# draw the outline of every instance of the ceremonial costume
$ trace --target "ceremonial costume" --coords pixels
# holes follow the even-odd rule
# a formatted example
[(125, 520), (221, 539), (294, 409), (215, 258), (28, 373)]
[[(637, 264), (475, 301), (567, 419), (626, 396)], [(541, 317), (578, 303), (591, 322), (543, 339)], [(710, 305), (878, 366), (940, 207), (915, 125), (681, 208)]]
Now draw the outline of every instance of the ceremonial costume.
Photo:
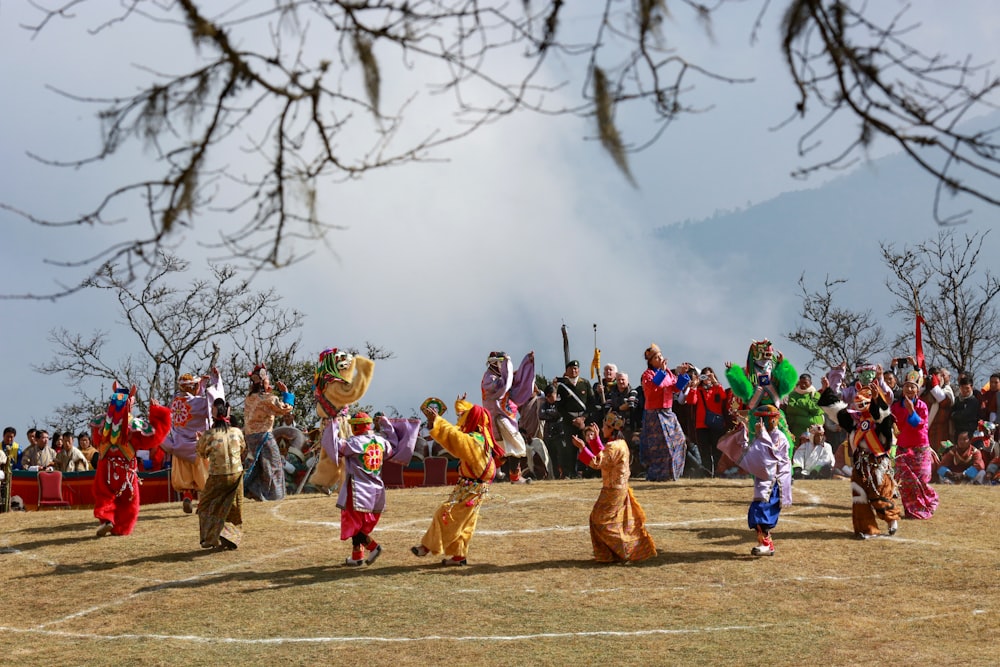
[(382, 548), (371, 536), (385, 507), (385, 487), (380, 475), (384, 462), (390, 460), (405, 466), (411, 458), (420, 422), (399, 420), (384, 427), (388, 438), (373, 431), (372, 418), (362, 411), (349, 420), (353, 434), (345, 439), (340, 437), (332, 422), (326, 426), (322, 439), (323, 447), (334, 464), (344, 461), (345, 480), (340, 489), (337, 505), (341, 510), (341, 540), (352, 540), (352, 552), (345, 562), (349, 567), (373, 563), (381, 554)]
[(444, 554), (451, 557), (441, 562), (451, 565), (465, 565), (470, 542), (477, 524), (480, 505), (486, 500), (490, 485), (496, 473), (496, 459), (502, 457), (504, 451), (494, 440), (490, 416), (486, 410), (463, 401), (457, 401), (456, 412), (460, 415), (458, 427), (439, 417), (435, 417), (430, 436), (452, 455), (459, 459), (459, 481), (446, 501), (439, 506), (420, 544), (411, 549), (415, 555)]
[(184, 374), (178, 380), (178, 390), (171, 403), (172, 428), (161, 448), (172, 455), (171, 470), (171, 483), (174, 490), (182, 494), (184, 511), (190, 514), (192, 500), (195, 494), (204, 489), (208, 473), (206, 460), (197, 455), (196, 448), (198, 435), (211, 427), (211, 406), (217, 398), (224, 398), (224, 389), (218, 369), (213, 368), (209, 377), (195, 378), (190, 374)]
[(851, 406), (839, 398), (831, 385), (822, 392), (819, 404), (832, 420), (836, 421), (847, 434), (846, 440), (853, 463), (851, 475), (853, 530), (859, 538), (866, 539), (880, 534), (877, 518), (887, 522), (889, 535), (896, 533), (900, 511), (896, 503), (898, 495), (892, 472), (892, 461), (888, 452), (892, 443), (894, 418), (891, 414), (884, 394), (868, 385), (856, 390)]
[(93, 484), (93, 493), (95, 501), (94, 516), (103, 523), (98, 530), (98, 536), (131, 534), (137, 521), (140, 505), (139, 481), (137, 471), (136, 450), (150, 450), (159, 447), (170, 429), (171, 417), (169, 408), (151, 403), (148, 422), (131, 415), (136, 389), (134, 385), (127, 392), (115, 382), (112, 395), (106, 415), (91, 421), (92, 441), (100, 456)]
[[(595, 432), (579, 452), (579, 460), (586, 465), (602, 473), (602, 489), (589, 517), (590, 532), (595, 560), (602, 563), (619, 562), (637, 562), (657, 555), (655, 544), (645, 527), (646, 516), (628, 484), (630, 476), (630, 454), (627, 442), (617, 437), (604, 446), (599, 435)], [(612, 412), (606, 416), (604, 422), (610, 432), (619, 431), (624, 424), (620, 416)]]
[(196, 443), (196, 453), (206, 464), (207, 477), (199, 498), (198, 509), (200, 543), (203, 548), (220, 547), (230, 549), (236, 549), (242, 540), (243, 461), (248, 450), (242, 431), (228, 424), (229, 409), (224, 399), (218, 398), (213, 402), (216, 406), (216, 423), (212, 428), (203, 433)]
[(750, 442), (747, 427), (742, 425), (739, 430), (742, 450), (738, 465), (754, 475), (754, 486), (753, 499), (748, 509), (748, 527), (756, 531), (759, 544), (750, 551), (753, 556), (771, 556), (775, 551), (771, 531), (777, 524), (781, 509), (792, 505), (792, 476), (788, 442), (783, 430), (779, 428), (780, 410), (774, 405), (766, 404), (754, 409), (753, 416), (759, 421), (755, 428), (755, 438)]
[(907, 384), (919, 389), (923, 379), (920, 371), (912, 371), (906, 374), (903, 396), (892, 404), (891, 409), (899, 431), (896, 444), (895, 476), (906, 518), (927, 519), (932, 517), (939, 501), (937, 493), (930, 485), (934, 458), (929, 439), (929, 408), (920, 398), (907, 396)]
[(250, 458), (244, 474), (244, 492), (247, 497), (257, 500), (282, 500), (285, 496), (284, 464), (273, 431), (275, 417), (288, 414), (293, 410), (294, 394), (283, 390), (281, 398), (270, 393), (270, 381), (264, 364), (258, 364), (251, 374), (252, 383), (251, 392), (244, 402), (244, 431)]
[[(319, 358), (314, 374), (314, 397), (316, 401), (318, 415), (322, 418), (332, 420), (341, 437), (345, 438), (351, 436), (348, 421), (347, 406), (361, 399), (365, 394), (373, 376), (374, 362), (364, 357), (354, 355), (336, 348), (328, 348), (320, 353)], [(327, 488), (340, 486), (343, 478), (343, 468), (331, 460), (325, 448), (320, 448), (319, 456), (309, 480), (314, 485)]]
[[(640, 461), (646, 469), (646, 481), (677, 481), (683, 476), (686, 454), (686, 437), (673, 410), (674, 391), (683, 391), (691, 379), (686, 373), (676, 377), (669, 369), (648, 367), (641, 376), (644, 401), (643, 423), (640, 438)], [(659, 347), (653, 343), (644, 353), (648, 365), (655, 359), (663, 360)]]
[[(775, 352), (772, 344), (768, 339), (753, 341), (749, 348), (745, 367), (739, 367), (734, 364), (728, 364), (725, 374), (733, 395), (739, 399), (739, 409), (750, 412), (763, 405), (772, 405), (777, 408), (783, 407), (783, 401), (796, 384), (798, 379), (798, 373), (786, 358)], [(789, 430), (783, 413), (780, 413), (778, 424), (789, 444), (789, 457), (791, 457), (796, 440)]]
[(518, 429), (518, 406), (525, 404), (532, 396), (535, 377), (533, 352), (527, 354), (515, 372), (509, 356), (504, 352), (491, 352), (487, 364), (487, 368), (481, 381), (482, 405), (489, 413), (493, 424), (494, 438), (498, 443), (502, 441), (506, 460), (505, 467), (512, 483), (520, 480), (520, 459), (527, 457), (526, 444)]

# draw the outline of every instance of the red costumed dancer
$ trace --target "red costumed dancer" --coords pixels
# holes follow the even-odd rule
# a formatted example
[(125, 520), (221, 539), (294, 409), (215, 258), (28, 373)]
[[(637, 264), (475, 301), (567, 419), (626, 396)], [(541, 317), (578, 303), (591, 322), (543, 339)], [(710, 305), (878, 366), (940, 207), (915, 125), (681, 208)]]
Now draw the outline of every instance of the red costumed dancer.
[(135, 450), (156, 450), (171, 429), (171, 411), (151, 400), (148, 421), (132, 417), (131, 412), (136, 391), (134, 384), (128, 393), (115, 382), (106, 415), (91, 421), (92, 441), (100, 456), (93, 484), (93, 492), (95, 500), (94, 516), (102, 522), (96, 536), (131, 534), (137, 521), (140, 506), (139, 483)]

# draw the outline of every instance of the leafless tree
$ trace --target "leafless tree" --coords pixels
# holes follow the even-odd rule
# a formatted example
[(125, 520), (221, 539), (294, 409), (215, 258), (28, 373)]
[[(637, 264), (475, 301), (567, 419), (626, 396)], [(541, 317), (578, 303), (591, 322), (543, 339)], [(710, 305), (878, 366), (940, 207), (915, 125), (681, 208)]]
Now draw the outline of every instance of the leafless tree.
[(858, 360), (865, 359), (874, 362), (886, 349), (885, 334), (882, 326), (871, 310), (853, 311), (836, 305), (834, 297), (836, 290), (847, 280), (826, 278), (822, 290), (809, 292), (803, 274), (799, 280), (802, 302), (801, 320), (795, 330), (786, 334), (789, 339), (813, 354), (807, 367), (819, 364), (825, 370), (846, 361), (850, 369)]
[(859, 120), (856, 139), (846, 145), (837, 145), (796, 172), (803, 176), (820, 169), (848, 167), (858, 159), (877, 137), (887, 138), (938, 181), (934, 211), (940, 224), (961, 222), (969, 212), (945, 213), (941, 195), (963, 193), (993, 205), (1000, 204), (996, 186), (1000, 176), (997, 129), (965, 131), (960, 124), (980, 108), (996, 109), (995, 97), (1000, 81), (987, 65), (974, 65), (970, 57), (956, 58), (937, 53), (923, 53), (908, 41), (917, 26), (906, 23), (906, 6), (900, 3), (898, 13), (887, 22), (875, 22), (868, 16), (878, 3), (828, 0), (792, 0), (783, 19), (783, 51), (800, 98), (796, 116), (820, 109), (820, 120), (800, 138), (799, 153), (806, 157), (821, 152), (823, 132), (845, 113)]
[[(38, 372), (61, 375), (77, 389), (78, 401), (58, 408), (57, 413), (77, 421), (84, 413), (104, 404), (113, 381), (141, 388), (137, 398), (142, 407), (152, 398), (167, 404), (172, 397), (181, 373), (206, 374), (220, 355), (221, 347), (262, 353), (261, 359), (294, 357), (299, 341), (288, 342), (302, 324), (303, 314), (280, 307), (281, 297), (273, 289), (261, 292), (250, 290), (246, 278), (237, 278), (237, 271), (231, 266), (212, 267), (210, 278), (193, 280), (184, 288), (176, 284), (188, 264), (172, 255), (162, 255), (156, 263), (157, 269), (151, 280), (139, 289), (110, 265), (88, 283), (90, 287), (111, 292), (118, 301), (122, 328), (112, 322), (88, 335), (61, 328), (51, 332), (49, 339), (56, 351), (53, 360), (34, 367)], [(218, 363), (225, 382), (232, 388), (246, 372), (246, 365)], [(139, 351), (125, 355), (110, 347), (137, 344)], [(110, 327), (127, 334), (128, 340), (111, 340)]]
[[(157, 250), (184, 229), (217, 227), (218, 245), (245, 268), (280, 267), (301, 258), (302, 240), (322, 239), (337, 223), (318, 214), (318, 186), (360, 178), (369, 171), (434, 159), (441, 147), (517, 111), (586, 118), (622, 173), (632, 181), (628, 155), (652, 144), (678, 117), (704, 110), (686, 103), (696, 83), (741, 80), (699, 66), (668, 45), (666, 0), (471, 2), (467, 0), (250, 0), (222, 5), (204, 0), (119, 0), (116, 6), (94, 0), (59, 0), (26, 29), (39, 33), (60, 20), (80, 20), (96, 38), (115, 29), (173, 29), (179, 71), (161, 72), (147, 66), (148, 80), (137, 93), (112, 98), (64, 93), (75, 100), (101, 105), (102, 144), (99, 153), (85, 160), (41, 160), (74, 168), (98, 166), (137, 141), (145, 145), (159, 171), (120, 184), (99, 195), (90, 210), (66, 220), (43, 219), (26, 210), (16, 212), (41, 225), (107, 225), (137, 203), (145, 210), (151, 232), (131, 234), (75, 267), (114, 263), (128, 277), (156, 268)], [(998, 80), (970, 59), (923, 53), (911, 46), (903, 12), (884, 23), (870, 18), (877, 4), (859, 0), (785, 0), (783, 50), (800, 99), (793, 113), (809, 124), (799, 150), (811, 163), (799, 172), (844, 167), (860, 157), (878, 135), (892, 139), (950, 192), (967, 194), (996, 205), (998, 146), (989, 133), (963, 133), (958, 124), (971, 110), (993, 104)], [(711, 40), (713, 22), (731, 0), (674, 0), (669, 17), (697, 21)], [(860, 123), (858, 138), (816, 159), (824, 130), (844, 115)], [(449, 96), (450, 112), (428, 120), (412, 110), (423, 92)], [(646, 134), (623, 136), (620, 119), (625, 107), (645, 110), (650, 122), (630, 124)], [(551, 82), (553, 57), (568, 73), (566, 82)], [(578, 84), (582, 90), (567, 103), (560, 89)], [(774, 10), (768, 1), (748, 34), (756, 36), (765, 12)], [(960, 176), (969, 170), (986, 181), (977, 187)], [(235, 151), (246, 157), (237, 166), (226, 162)]]
[(981, 256), (987, 231), (961, 235), (949, 229), (926, 241), (897, 250), (893, 244), (880, 243), (883, 259), (891, 274), (885, 285), (897, 299), (890, 314), (902, 316), (914, 331), (916, 313), (921, 313), (925, 322), (923, 334), (927, 358), (942, 361), (959, 372), (974, 372), (993, 360), (1000, 350), (1000, 322), (997, 315), (996, 300), (1000, 290), (1000, 281), (989, 269), (987, 259)]

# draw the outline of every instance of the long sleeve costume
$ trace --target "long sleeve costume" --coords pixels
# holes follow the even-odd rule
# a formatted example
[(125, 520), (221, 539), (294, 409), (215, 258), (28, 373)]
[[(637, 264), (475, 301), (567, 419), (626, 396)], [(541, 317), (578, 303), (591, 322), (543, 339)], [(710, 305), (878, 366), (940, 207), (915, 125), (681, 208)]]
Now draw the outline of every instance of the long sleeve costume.
[(161, 445), (171, 426), (171, 413), (169, 408), (154, 404), (150, 406), (148, 421), (132, 417), (131, 410), (134, 399), (135, 387), (128, 393), (115, 384), (113, 396), (106, 415), (91, 421), (92, 442), (99, 453), (99, 460), (93, 483), (93, 492), (95, 500), (94, 516), (103, 523), (112, 523), (111, 533), (115, 535), (130, 535), (137, 521), (140, 505), (139, 481), (137, 471), (136, 450), (153, 450)]
[(884, 396), (880, 391), (874, 394), (866, 387), (858, 391), (864, 391), (862, 406), (858, 405), (857, 400), (850, 406), (838, 397), (831, 386), (822, 392), (819, 403), (827, 415), (845, 431), (853, 463), (851, 478), (852, 500), (852, 520), (854, 532), (863, 538), (880, 534), (877, 519), (881, 519), (890, 525), (890, 534), (894, 532), (901, 513), (895, 499), (899, 496), (894, 479), (889, 451), (892, 444), (894, 419)]
[[(420, 543), (429, 553), (465, 558), (478, 521), (479, 507), (487, 498), (489, 487), (496, 473), (496, 466), (492, 450), (492, 443), (488, 442), (482, 431), (467, 432), (453, 425), (441, 417), (436, 417), (431, 433), (432, 438), (453, 456), (459, 459), (459, 481), (446, 501), (440, 505), (433, 516), (431, 524)], [(475, 418), (467, 415), (466, 419)]]

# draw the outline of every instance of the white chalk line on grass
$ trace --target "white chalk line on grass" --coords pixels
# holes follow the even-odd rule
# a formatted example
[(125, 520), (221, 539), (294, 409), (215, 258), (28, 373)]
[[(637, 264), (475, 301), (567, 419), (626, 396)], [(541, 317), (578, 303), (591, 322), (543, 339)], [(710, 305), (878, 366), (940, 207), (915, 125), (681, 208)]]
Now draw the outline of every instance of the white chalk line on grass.
[(28, 634), (40, 634), (50, 637), (84, 640), (105, 640), (109, 641), (132, 640), (154, 640), (209, 644), (252, 645), (315, 644), (358, 643), (362, 642), (391, 643), (411, 643), (441, 641), (448, 642), (509, 642), (538, 639), (593, 638), (608, 637), (625, 638), (664, 635), (703, 634), (726, 632), (754, 631), (774, 627), (772, 623), (756, 625), (713, 626), (689, 628), (658, 628), (628, 631), (603, 630), (512, 635), (455, 636), (429, 635), (414, 637), (344, 636), (247, 638), (189, 635), (148, 634), (132, 633), (109, 635), (90, 633), (49, 630), (38, 628), (18, 628), (0, 625), (0, 632), (12, 632)]
[(41, 623), (25, 631), (36, 630), (42, 630), (52, 625), (58, 624), (73, 620), (113, 606), (119, 606), (136, 598), (170, 587), (202, 579), (236, 569), (244, 570), (248, 565), (258, 562), (268, 560), (301, 550), (303, 546), (286, 549), (251, 559), (235, 563), (231, 563), (219, 568), (178, 579), (163, 582), (146, 588), (141, 591), (130, 593), (120, 598), (97, 605), (79, 610), (73, 613)]

